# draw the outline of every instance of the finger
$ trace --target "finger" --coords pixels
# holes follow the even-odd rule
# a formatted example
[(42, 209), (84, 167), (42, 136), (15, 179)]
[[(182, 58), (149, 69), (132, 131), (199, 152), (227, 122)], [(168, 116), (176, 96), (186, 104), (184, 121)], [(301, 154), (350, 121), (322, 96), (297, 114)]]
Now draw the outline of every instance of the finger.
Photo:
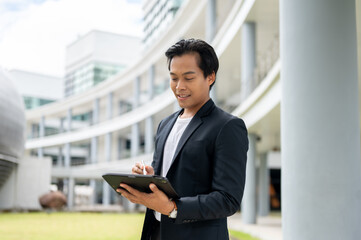
[(143, 167), (140, 163), (136, 163), (134, 167), (133, 165), (132, 172), (132, 173), (137, 174), (143, 174)]
[(138, 162), (134, 165), (137, 167), (137, 168), (142, 170), (143, 168), (143, 164)]
[(125, 190), (123, 189), (117, 189), (117, 192), (121, 193), (122, 196), (126, 198), (133, 203), (138, 203), (137, 200), (137, 198)]
[(145, 166), (145, 168), (148, 176), (149, 175), (154, 175), (154, 170), (152, 166)]
[(154, 193), (158, 193), (160, 191), (155, 184), (151, 183), (149, 186), (150, 190)]
[(124, 188), (127, 192), (128, 191), (129, 194), (136, 196), (140, 194), (141, 192), (133, 188), (128, 185), (122, 183), (121, 182), (120, 187)]
[(135, 174), (140, 174), (141, 170), (138, 170), (140, 169), (136, 166), (135, 165), (132, 169), (132, 173)]

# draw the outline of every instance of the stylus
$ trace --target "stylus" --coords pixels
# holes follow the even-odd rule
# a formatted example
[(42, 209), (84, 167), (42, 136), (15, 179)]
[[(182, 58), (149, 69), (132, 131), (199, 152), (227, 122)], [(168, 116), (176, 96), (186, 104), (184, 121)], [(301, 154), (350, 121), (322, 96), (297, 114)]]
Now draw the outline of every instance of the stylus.
[(143, 169), (143, 175), (146, 175), (146, 169), (145, 168), (146, 166), (143, 160), (142, 159)]

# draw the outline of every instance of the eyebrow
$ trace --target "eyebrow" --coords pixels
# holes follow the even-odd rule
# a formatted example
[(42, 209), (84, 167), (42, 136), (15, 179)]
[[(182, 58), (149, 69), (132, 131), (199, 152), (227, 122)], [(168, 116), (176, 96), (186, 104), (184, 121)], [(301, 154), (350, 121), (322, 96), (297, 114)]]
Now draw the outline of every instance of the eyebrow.
[[(195, 74), (196, 74), (196, 72), (190, 71), (184, 73), (181, 75)], [(170, 75), (178, 75), (172, 72), (170, 72)]]

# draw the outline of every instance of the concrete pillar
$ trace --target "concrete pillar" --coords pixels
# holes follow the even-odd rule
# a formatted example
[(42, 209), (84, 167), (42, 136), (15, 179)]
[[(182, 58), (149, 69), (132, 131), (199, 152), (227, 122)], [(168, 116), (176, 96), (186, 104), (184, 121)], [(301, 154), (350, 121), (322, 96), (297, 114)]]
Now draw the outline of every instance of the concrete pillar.
[(140, 103), (140, 77), (136, 77), (136, 78), (133, 83), (133, 88), (134, 86), (133, 92), (134, 90), (133, 95), (134, 93), (133, 98), (133, 109), (138, 107)]
[[(41, 116), (39, 124), (39, 137), (42, 138), (45, 136), (45, 117), (43, 116)], [(43, 152), (43, 148), (38, 148), (38, 158), (43, 158), (44, 156)]]
[[(66, 167), (70, 167), (71, 165), (71, 145), (70, 143), (66, 143), (64, 146), (64, 151), (65, 149), (64, 156), (64, 166)], [(70, 107), (67, 111), (66, 122), (66, 128), (69, 133), (71, 131), (72, 119), (72, 110)]]
[(64, 148), (60, 147), (58, 149), (57, 165), (59, 167), (63, 166), (63, 149)]
[[(107, 161), (111, 161), (112, 143), (112, 133), (110, 132), (105, 135), (105, 160)], [(107, 109), (107, 118), (109, 121), (112, 117), (113, 101), (113, 94), (111, 93), (108, 94)]]
[(154, 90), (155, 74), (155, 66), (156, 65), (152, 64), (149, 70), (148, 85), (148, 97), (150, 101), (154, 96)]
[(95, 163), (97, 162), (98, 154), (98, 137), (92, 137), (91, 140), (91, 152), (90, 161), (91, 163)]
[[(140, 128), (139, 123), (136, 123), (132, 125), (131, 132), (131, 157), (134, 157), (138, 155), (139, 154), (140, 142)], [(140, 77), (137, 77), (134, 82), (134, 90), (133, 109), (134, 109), (138, 107), (140, 103)]]
[(127, 199), (123, 197), (122, 198), (122, 205), (125, 212), (134, 212), (136, 207), (136, 204), (135, 204), (131, 202)]
[[(98, 137), (92, 137), (91, 140), (91, 154), (90, 159), (91, 163), (96, 163), (98, 158)], [(92, 123), (93, 125), (98, 123), (99, 121), (99, 102), (100, 102), (99, 98), (96, 98), (93, 103), (92, 119)]]
[(151, 116), (145, 119), (145, 153), (151, 153), (153, 150), (154, 134), (153, 131), (153, 116)]
[(66, 167), (70, 167), (71, 165), (71, 152), (70, 143), (66, 143), (64, 146), (64, 166)]
[(131, 156), (132, 158), (137, 156), (139, 154), (140, 144), (140, 128), (139, 123), (136, 123), (132, 125), (131, 140)]
[(252, 90), (253, 84), (253, 73), (256, 66), (256, 45), (255, 26), (255, 22), (245, 22), (242, 27), (241, 42), (242, 42), (241, 47), (241, 97), (242, 101), (246, 99)]
[[(217, 11), (216, 4), (216, 0), (208, 0), (207, 4), (206, 15), (206, 24), (205, 22), (206, 28), (205, 32), (206, 36), (206, 43), (207, 41), (210, 45), (211, 44), (215, 36), (216, 32), (216, 24), (217, 20), (216, 9)], [(216, 83), (212, 88), (210, 94), (210, 96), (214, 102), (217, 102), (216, 93)]]
[(112, 133), (107, 133), (105, 136), (105, 161), (110, 162), (112, 158)]
[(88, 185), (92, 188), (93, 192), (93, 193), (90, 199), (90, 204), (96, 204), (97, 200), (96, 202), (96, 193), (97, 195), (96, 186), (96, 180), (94, 179), (90, 179), (90, 184)]
[(216, 23), (217, 19), (216, 10), (216, 0), (209, 0), (207, 1), (206, 12), (206, 24), (205, 22), (206, 28), (206, 41), (210, 44), (213, 40), (215, 36), (216, 32)]
[[(112, 133), (107, 133), (105, 136), (105, 161), (110, 162), (111, 160), (112, 138)], [(103, 192), (102, 199), (103, 197), (102, 203), (103, 201), (103, 205), (109, 205), (110, 203), (110, 193), (111, 189), (108, 184), (104, 181), (103, 182), (103, 186), (102, 188)]]
[(125, 157), (124, 153), (126, 146), (126, 140), (124, 138), (120, 137), (118, 139), (118, 159), (123, 159), (121, 158)]
[(282, 177), (282, 217), (283, 239), (288, 240), (335, 239), (361, 239), (361, 186), (359, 104), (357, 70), (357, 55), (355, 5), (355, 0), (334, 1), (322, 0), (317, 1), (309, 0), (280, 0), (280, 23), (282, 99), (281, 110)]
[(107, 118), (108, 120), (112, 118), (113, 116), (113, 94), (111, 91), (109, 94), (108, 92), (107, 101), (107, 109), (106, 107), (107, 111), (106, 109), (107, 114)]
[(67, 205), (69, 209), (72, 209), (74, 206), (74, 178), (70, 177), (68, 180), (68, 188), (67, 201)]
[(259, 192), (258, 197), (258, 215), (261, 216), (266, 216), (269, 214), (270, 208), (270, 198), (269, 183), (270, 175), (267, 162), (267, 153), (261, 155), (258, 179), (258, 183), (259, 187), (258, 188)]
[[(58, 151), (57, 166), (59, 167), (63, 166), (63, 147), (61, 146), (59, 146)], [(63, 118), (59, 118), (59, 122), (60, 124), (59, 129), (59, 133), (63, 133), (64, 131), (64, 120)]]
[(103, 193), (102, 204), (106, 206), (110, 205), (110, 203), (111, 189), (108, 183), (104, 181), (103, 182)]
[(244, 223), (249, 224), (256, 224), (256, 168), (255, 164), (256, 160), (256, 135), (250, 133), (248, 137), (249, 139), (249, 149), (247, 155), (246, 178), (246, 182), (242, 204), (242, 219)]

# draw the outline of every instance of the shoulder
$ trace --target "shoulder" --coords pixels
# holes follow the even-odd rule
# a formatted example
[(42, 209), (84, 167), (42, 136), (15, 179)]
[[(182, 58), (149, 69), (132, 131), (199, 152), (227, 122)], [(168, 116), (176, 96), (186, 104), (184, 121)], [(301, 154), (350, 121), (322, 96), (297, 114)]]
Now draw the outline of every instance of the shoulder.
[(245, 127), (245, 124), (243, 120), (242, 119), (227, 112), (218, 107), (215, 107), (211, 114), (209, 116), (209, 120), (217, 122), (221, 128), (222, 128), (228, 125), (236, 125)]

